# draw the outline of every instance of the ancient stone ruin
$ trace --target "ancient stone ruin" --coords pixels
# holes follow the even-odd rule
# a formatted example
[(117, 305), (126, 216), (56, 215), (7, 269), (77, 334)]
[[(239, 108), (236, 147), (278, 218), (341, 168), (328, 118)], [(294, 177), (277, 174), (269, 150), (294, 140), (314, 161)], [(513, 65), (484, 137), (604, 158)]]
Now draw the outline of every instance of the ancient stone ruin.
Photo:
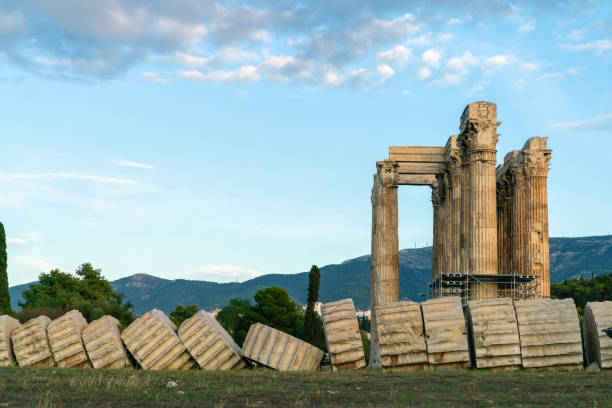
[[(486, 101), (468, 104), (460, 118), (459, 134), (449, 137), (445, 145), (434, 147), (412, 146), (390, 146), (388, 159), (377, 162), (371, 199), (372, 211), (371, 311), (375, 311), (377, 306), (397, 302), (399, 298), (398, 187), (401, 185), (431, 186), (432, 190), (433, 218), (433, 266), (430, 293), (431, 297), (459, 296), (464, 305), (469, 300), (507, 297), (515, 300), (550, 297), (548, 229), (547, 177), (551, 152), (546, 145), (546, 138), (531, 137), (522, 148), (507, 154), (503, 163), (496, 167), (498, 133), (497, 106)], [(380, 366), (380, 347), (377, 335), (377, 314), (372, 314), (372, 348), (370, 364)]]
[(119, 322), (116, 318), (107, 315), (91, 322), (83, 329), (82, 334), (83, 342), (90, 360), (95, 369), (112, 369), (131, 368), (132, 366), (125, 347), (121, 339), (121, 335), (119, 327)]
[(330, 355), (333, 371), (362, 369), (366, 367), (363, 345), (354, 306), (352, 299), (344, 299), (339, 301), (322, 304), (321, 311), (327, 345)]
[(47, 336), (57, 367), (71, 367), (84, 368), (91, 367), (82, 339), (82, 329), (87, 326), (87, 322), (81, 313), (77, 310), (73, 310), (52, 321), (47, 328)]
[(428, 363), (427, 347), (420, 304), (410, 301), (401, 301), (377, 306), (376, 311), (377, 319), (377, 335), (380, 346), (380, 359), (383, 370), (409, 370), (427, 367)]
[(588, 302), (585, 308), (583, 320), (583, 334), (586, 359), (587, 365), (597, 361), (601, 369), (608, 369), (612, 368), (612, 339), (602, 330), (612, 328), (612, 301), (605, 301), (603, 302)]
[(522, 368), (558, 367), (582, 369), (583, 364), (583, 356), (580, 330), (578, 316), (573, 299), (533, 299), (515, 302), (515, 308), (520, 336)]
[(496, 299), (469, 300), (467, 307), (467, 317), (471, 351), (472, 366), (479, 368), (496, 369), (515, 369), (521, 367), (521, 356), (520, 341), (517, 320), (512, 299), (508, 298), (500, 298)]
[(224, 328), (219, 324), (213, 316), (204, 311), (200, 311), (193, 316), (182, 323), (178, 331), (178, 336), (201, 369), (206, 370), (220, 370), (241, 369), (247, 365), (242, 358), (240, 348), (234, 341)]
[(141, 368), (148, 370), (185, 370), (193, 367), (193, 362), (185, 347), (176, 334), (176, 327), (163, 312), (154, 309), (137, 319), (121, 333), (121, 337), (124, 343)]
[(39, 316), (28, 321), (14, 330), (11, 336), (14, 354), (18, 362), (19, 366), (54, 366), (55, 362), (52, 353), (47, 336), (47, 326), (51, 323), (51, 319), (45, 316)]
[(0, 315), (0, 367), (5, 366), (15, 366), (15, 359), (11, 339), (11, 335), (14, 330), (20, 326), (21, 326), (18, 320), (6, 315)]
[(256, 323), (251, 326), (243, 344), (242, 353), (245, 358), (262, 365), (280, 371), (314, 371), (318, 370), (323, 356), (323, 351), (318, 348), (313, 346), (290, 335), (260, 323)]

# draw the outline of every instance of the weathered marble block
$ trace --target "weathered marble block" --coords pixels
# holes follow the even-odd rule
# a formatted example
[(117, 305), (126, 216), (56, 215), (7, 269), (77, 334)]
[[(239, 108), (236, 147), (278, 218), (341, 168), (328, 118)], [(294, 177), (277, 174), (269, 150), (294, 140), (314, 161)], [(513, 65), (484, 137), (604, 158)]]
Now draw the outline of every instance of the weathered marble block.
[(423, 302), (421, 305), (423, 315), (429, 363), (432, 368), (438, 368), (469, 367), (470, 363), (465, 321), (461, 301), (459, 297), (442, 297)]
[(21, 325), (18, 320), (6, 315), (2, 315), (0, 318), (0, 367), (5, 366), (14, 366), (16, 362), (12, 347), (11, 336), (12, 332)]
[(562, 367), (580, 369), (583, 363), (581, 336), (577, 312), (573, 299), (533, 299), (514, 302), (520, 337), (522, 364), (523, 368)]
[(318, 371), (324, 352), (318, 348), (313, 346), (290, 335), (260, 323), (251, 325), (242, 348), (242, 355), (247, 358), (255, 362), (276, 370), (283, 371)]
[(593, 362), (597, 362), (601, 369), (608, 369), (612, 368), (612, 339), (603, 330), (612, 327), (612, 301), (605, 301), (603, 302), (588, 302), (585, 308), (583, 320), (583, 329), (584, 343), (586, 351), (587, 365)]
[(401, 301), (377, 306), (376, 311), (377, 327), (380, 350), (381, 362), (383, 370), (406, 370), (422, 368), (426, 367), (428, 363), (427, 350), (420, 304), (410, 301)]
[(121, 339), (121, 334), (119, 328), (119, 321), (112, 316), (107, 315), (90, 323), (83, 329), (82, 334), (83, 342), (90, 360), (95, 369), (113, 369), (132, 368), (132, 364), (129, 358), (125, 347)]
[(81, 336), (83, 328), (87, 325), (87, 321), (78, 310), (71, 310), (60, 317), (54, 320), (48, 325), (47, 330), (48, 341), (52, 351), (55, 362), (58, 367), (70, 367), (87, 368), (91, 367)]
[(47, 328), (51, 321), (47, 316), (40, 316), (30, 320), (13, 331), (11, 338), (16, 359), (17, 359), (19, 366), (54, 366), (55, 364), (47, 336)]
[(153, 309), (135, 321), (121, 333), (121, 337), (127, 348), (140, 366), (146, 370), (184, 370), (193, 368), (193, 362), (185, 347), (176, 334), (176, 327), (165, 314), (157, 309)]
[(203, 370), (220, 370), (239, 369), (243, 368), (247, 365), (242, 358), (241, 350), (224, 328), (219, 324), (213, 316), (204, 311), (200, 311), (183, 322), (179, 328), (178, 335), (180, 339), (186, 347), (189, 353)]
[(473, 360), (472, 365), (477, 368), (496, 369), (508, 369), (521, 368), (521, 355), (519, 334), (516, 316), (512, 299), (508, 298), (495, 299), (473, 300), (468, 302), (467, 312), (469, 337), (472, 342), (471, 347)]
[(331, 359), (332, 367), (333, 371), (346, 370), (356, 370), (365, 368), (366, 364), (361, 336), (354, 306), (352, 299), (345, 299), (339, 301), (323, 304), (321, 308), (323, 324), (327, 343)]

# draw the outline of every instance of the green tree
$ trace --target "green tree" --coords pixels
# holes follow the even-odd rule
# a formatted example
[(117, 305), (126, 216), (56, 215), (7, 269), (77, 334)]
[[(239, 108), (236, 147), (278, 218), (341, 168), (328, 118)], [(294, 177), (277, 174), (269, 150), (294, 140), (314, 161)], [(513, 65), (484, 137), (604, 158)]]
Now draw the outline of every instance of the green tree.
[(261, 323), (299, 338), (304, 338), (304, 318), (298, 306), (293, 302), (284, 288), (274, 286), (259, 290), (254, 294), (255, 304), (251, 304), (248, 299), (234, 298), (230, 300), (230, 304), (222, 309), (217, 316), (217, 320), (230, 334), (238, 345), (242, 347), (250, 326), (255, 323)]
[(7, 260), (6, 239), (5, 230), (3, 225), (0, 221), (0, 314), (10, 314), (12, 313), (10, 301), (9, 287), (8, 283), (7, 264)]
[(124, 328), (135, 319), (135, 315), (131, 312), (132, 304), (128, 301), (124, 301), (124, 295), (113, 290), (112, 286), (101, 274), (101, 270), (93, 268), (91, 264), (85, 262), (76, 271), (76, 276), (62, 272), (56, 269), (40, 275), (38, 283), (33, 284), (22, 293), (23, 301), (18, 304), (24, 309), (47, 308), (66, 310), (76, 309), (80, 311), (89, 322), (105, 315), (112, 315), (120, 321)]
[(224, 307), (216, 316), (217, 321), (227, 330), (237, 344), (242, 347), (251, 324), (256, 322), (256, 320), (252, 308), (253, 308), (250, 299), (237, 297), (230, 299), (228, 306)]
[(319, 287), (320, 281), (320, 273), (319, 269), (315, 264), (311, 268), (309, 275), (309, 279), (307, 305), (304, 321), (304, 339), (311, 344), (326, 350), (326, 346), (323, 329), (321, 318), (315, 310), (315, 305), (318, 300)]
[(177, 305), (174, 311), (170, 312), (169, 316), (173, 323), (178, 327), (186, 320), (190, 318), (197, 313), (200, 309), (194, 304), (186, 306)]
[(567, 280), (561, 283), (551, 285), (551, 297), (560, 299), (567, 298), (573, 298), (580, 316), (582, 315), (587, 302), (592, 301), (601, 301), (612, 300), (612, 274), (596, 276), (591, 279), (579, 279)]

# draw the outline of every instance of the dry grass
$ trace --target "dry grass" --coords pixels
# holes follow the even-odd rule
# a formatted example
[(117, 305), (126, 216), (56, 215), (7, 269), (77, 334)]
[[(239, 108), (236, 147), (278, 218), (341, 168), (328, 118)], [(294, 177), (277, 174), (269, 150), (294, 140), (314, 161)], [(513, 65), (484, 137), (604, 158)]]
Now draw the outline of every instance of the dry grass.
[[(24, 406), (45, 407), (152, 407), (156, 406), (177, 407), (279, 407), (410, 406), (456, 406), (477, 407), (506, 406), (544, 406), (601, 407), (612, 406), (612, 372), (589, 374), (581, 372), (491, 372), (466, 370), (458, 371), (419, 371), (399, 373), (384, 373), (376, 371), (353, 373), (281, 373), (260, 369), (235, 372), (152, 372), (129, 370), (114, 370), (104, 371), (43, 368), (0, 368), (0, 407)], [(166, 383), (170, 380), (178, 382), (177, 388), (167, 389)]]

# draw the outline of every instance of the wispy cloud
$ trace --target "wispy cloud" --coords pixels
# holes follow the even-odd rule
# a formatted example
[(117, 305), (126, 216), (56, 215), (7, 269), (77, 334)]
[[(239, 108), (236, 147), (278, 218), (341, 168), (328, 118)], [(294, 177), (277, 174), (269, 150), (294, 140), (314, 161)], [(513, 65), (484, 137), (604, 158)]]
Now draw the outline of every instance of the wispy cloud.
[(21, 268), (30, 272), (39, 273), (45, 272), (45, 273), (57, 268), (61, 269), (56, 265), (52, 263), (36, 258), (25, 256), (14, 256), (9, 258), (9, 262), (15, 266)]
[(553, 131), (563, 132), (572, 131), (591, 131), (608, 130), (612, 129), (612, 113), (607, 113), (587, 119), (575, 121), (550, 124), (548, 128)]
[(260, 272), (255, 270), (232, 265), (208, 265), (206, 266), (198, 267), (187, 273), (186, 279), (195, 280), (204, 280), (218, 282), (230, 282), (237, 281), (241, 282), (253, 278), (263, 274)]
[(568, 75), (578, 75), (580, 71), (580, 67), (570, 67), (563, 71), (552, 72), (544, 74), (545, 75), (540, 76), (540, 79), (559, 79), (564, 77)]
[(599, 40), (591, 42), (579, 44), (561, 44), (560, 47), (565, 50), (570, 51), (587, 51), (592, 50), (596, 51), (596, 53), (600, 54), (606, 51), (612, 50), (612, 42), (608, 39), (602, 39), (604, 40)]
[(18, 246), (27, 246), (35, 243), (39, 241), (37, 239), (27, 238), (21, 238), (7, 237), (6, 239), (6, 243)]
[(168, 76), (163, 75), (158, 73), (150, 72), (144, 72), (141, 74), (141, 78), (148, 81), (153, 82), (151, 83), (162, 85), (167, 84), (171, 82), (171, 78)]
[(532, 20), (533, 21), (530, 21), (520, 25), (518, 29), (518, 32), (522, 34), (532, 31), (535, 29), (536, 22)]
[(58, 180), (61, 179), (86, 180), (100, 183), (121, 184), (138, 184), (135, 180), (123, 178), (110, 177), (106, 177), (94, 175), (58, 172), (48, 173), (12, 173), (0, 172), (0, 179), (29, 180), (54, 179)]
[(148, 164), (141, 163), (123, 160), (120, 160), (115, 162), (116, 165), (126, 167), (131, 167), (145, 169), (153, 169), (156, 167), (155, 166)]

